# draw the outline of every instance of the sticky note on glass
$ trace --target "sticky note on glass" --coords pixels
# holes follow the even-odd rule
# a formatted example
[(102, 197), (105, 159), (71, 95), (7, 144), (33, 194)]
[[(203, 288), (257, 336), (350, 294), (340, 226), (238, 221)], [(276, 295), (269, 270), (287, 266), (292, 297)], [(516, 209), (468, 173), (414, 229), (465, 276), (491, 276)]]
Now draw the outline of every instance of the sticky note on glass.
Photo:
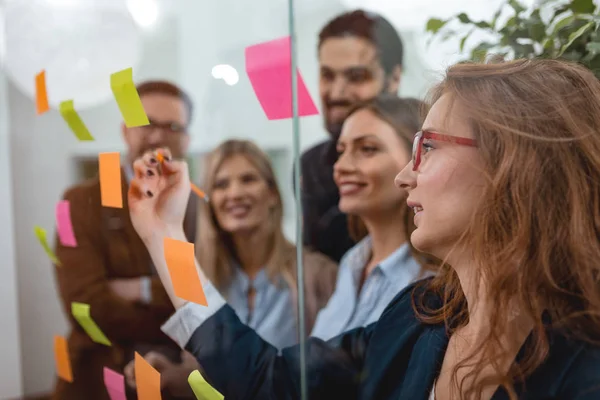
[(117, 151), (110, 153), (99, 153), (99, 173), (102, 205), (106, 207), (119, 208), (123, 207), (121, 174), (120, 155)]
[(111, 81), (111, 88), (127, 127), (135, 127), (148, 125), (149, 121), (144, 109), (135, 85), (133, 81), (133, 76), (132, 67), (112, 74), (110, 79)]
[(73, 382), (73, 378), (71, 364), (69, 355), (67, 342), (65, 338), (61, 336), (54, 336), (54, 345), (55, 363), (58, 376), (64, 380), (69, 382)]
[(197, 369), (190, 374), (188, 378), (188, 382), (198, 400), (223, 400), (224, 396), (210, 385), (203, 377)]
[(47, 234), (46, 230), (38, 226), (34, 226), (34, 232), (43, 248), (46, 253), (52, 262), (56, 265), (61, 266), (61, 264), (59, 260), (50, 247), (47, 241)]
[(67, 123), (72, 132), (73, 132), (80, 141), (94, 141), (94, 138), (91, 134), (78, 114), (74, 108), (74, 104), (73, 100), (68, 100), (60, 103), (59, 110), (63, 118)]
[(164, 238), (164, 248), (165, 258), (173, 285), (175, 295), (185, 300), (207, 306), (207, 302), (195, 264), (194, 245), (191, 243), (181, 241), (170, 238)]
[(161, 400), (160, 373), (155, 369), (141, 356), (136, 351), (135, 355), (134, 368), (138, 400)]
[(94, 342), (102, 344), (107, 346), (111, 346), (111, 343), (97, 325), (92, 319), (90, 313), (90, 305), (76, 302), (72, 302), (71, 306), (72, 314), (88, 335)]
[[(290, 36), (251, 46), (245, 49), (245, 65), (247, 73), (255, 93), (268, 119), (273, 120), (285, 119), (293, 117), (292, 100), (291, 57), (290, 53)], [(297, 87), (298, 115), (303, 116), (315, 115), (319, 113), (311, 97), (299, 71), (297, 69)]]
[(38, 115), (46, 112), (49, 110), (49, 106), (47, 94), (46, 83), (45, 70), (43, 70), (35, 76), (36, 97), (36, 110)]
[(62, 245), (68, 247), (77, 247), (77, 242), (74, 233), (71, 221), (70, 208), (70, 204), (68, 200), (62, 200), (57, 203), (56, 209), (56, 220), (57, 228), (59, 239)]
[(105, 366), (103, 371), (104, 379), (104, 383), (106, 387), (108, 393), (111, 400), (127, 400), (126, 396), (124, 376), (106, 367)]

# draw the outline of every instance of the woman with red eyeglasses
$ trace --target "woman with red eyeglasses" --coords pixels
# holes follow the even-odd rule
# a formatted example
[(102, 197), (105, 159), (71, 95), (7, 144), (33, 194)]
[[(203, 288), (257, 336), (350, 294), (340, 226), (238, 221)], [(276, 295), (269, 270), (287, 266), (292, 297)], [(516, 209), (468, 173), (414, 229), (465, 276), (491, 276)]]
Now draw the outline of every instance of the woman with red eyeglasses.
[(165, 262), (161, 261), (163, 236), (186, 240), (180, 229), (189, 190), (186, 164), (174, 160), (168, 163), (152, 198), (144, 197), (145, 179), (134, 180), (130, 194), (131, 215), (136, 229), (151, 228), (153, 234), (145, 240), (177, 312), (164, 329), (197, 358), (206, 379), (228, 399), (358, 399), (363, 400), (412, 399), (599, 399), (600, 395), (600, 85), (593, 73), (578, 65), (554, 60), (522, 60), (497, 64), (462, 64), (450, 67), (444, 80), (432, 91), (431, 107), (421, 131), (415, 136), (411, 162), (395, 177), (396, 186), (409, 192), (408, 203), (415, 213), (411, 244), (441, 261), (439, 275), (407, 287), (390, 303), (378, 321), (366, 327), (354, 329), (328, 341), (309, 339), (303, 354), (298, 346), (278, 352), (238, 320), (231, 308), (217, 301), (204, 306), (187, 303), (175, 296)]

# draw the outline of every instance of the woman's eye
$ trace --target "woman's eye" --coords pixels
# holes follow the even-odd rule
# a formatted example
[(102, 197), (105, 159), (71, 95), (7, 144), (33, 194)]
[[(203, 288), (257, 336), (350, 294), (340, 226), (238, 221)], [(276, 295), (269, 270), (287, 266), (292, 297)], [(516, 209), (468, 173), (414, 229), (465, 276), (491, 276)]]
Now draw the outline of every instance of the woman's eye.
[(258, 177), (257, 177), (253, 175), (246, 175), (241, 178), (242, 183), (250, 183), (254, 182), (258, 180)]
[(376, 147), (368, 146), (363, 146), (361, 149), (362, 152), (369, 155), (374, 153), (377, 152), (378, 149)]
[(429, 151), (434, 149), (434, 146), (430, 143), (425, 142), (425, 143), (422, 144), (423, 152), (425, 154), (429, 152)]
[(213, 189), (224, 189), (228, 186), (228, 182), (226, 181), (215, 181), (213, 185)]

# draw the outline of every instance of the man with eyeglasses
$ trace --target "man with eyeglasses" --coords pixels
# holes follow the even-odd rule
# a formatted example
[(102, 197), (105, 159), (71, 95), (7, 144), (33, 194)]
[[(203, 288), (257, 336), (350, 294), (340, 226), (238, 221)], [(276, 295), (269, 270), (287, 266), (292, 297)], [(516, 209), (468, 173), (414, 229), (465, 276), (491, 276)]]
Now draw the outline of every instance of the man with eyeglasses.
[[(144, 245), (136, 233), (130, 221), (126, 194), (129, 181), (132, 177), (132, 163), (146, 151), (167, 146), (176, 158), (185, 157), (190, 140), (188, 129), (192, 116), (193, 106), (190, 97), (174, 84), (163, 81), (150, 81), (140, 84), (137, 88), (143, 106), (150, 122), (147, 126), (128, 128), (123, 124), (121, 130), (128, 151), (122, 163), (122, 185), (124, 204), (123, 209), (107, 208), (101, 205), (99, 178), (95, 178), (71, 187), (65, 192), (64, 199), (69, 201), (73, 228), (78, 247), (64, 247), (57, 238), (56, 253), (63, 265), (54, 269), (65, 313), (69, 318), (72, 328), (68, 338), (69, 352), (74, 379), (72, 384), (59, 379), (53, 398), (63, 400), (109, 400), (103, 381), (103, 368), (107, 367), (121, 373), (136, 351), (143, 355), (152, 350), (179, 362), (180, 350), (159, 328), (174, 311)], [(111, 347), (93, 342), (71, 315), (71, 302), (89, 303), (91, 317), (111, 342)], [(190, 196), (185, 225), (188, 241), (195, 242), (195, 196)]]

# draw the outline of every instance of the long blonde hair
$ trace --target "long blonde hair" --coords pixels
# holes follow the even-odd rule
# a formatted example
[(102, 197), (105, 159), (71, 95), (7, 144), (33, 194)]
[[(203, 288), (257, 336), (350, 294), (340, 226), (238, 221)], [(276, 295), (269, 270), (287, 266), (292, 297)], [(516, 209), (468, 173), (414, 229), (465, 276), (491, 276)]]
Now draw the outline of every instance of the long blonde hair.
[[(474, 255), (478, 274), (486, 281), (487, 297), (494, 306), (489, 315), (490, 332), (481, 348), (473, 350), (452, 372), (452, 381), (460, 386), (461, 398), (478, 399), (486, 386), (501, 385), (513, 400), (517, 398), (514, 384), (531, 375), (548, 357), (550, 346), (545, 315), (549, 317), (552, 328), (574, 338), (600, 346), (600, 83), (592, 72), (577, 64), (555, 60), (518, 60), (510, 62), (490, 64), (461, 64), (450, 67), (444, 80), (432, 92), (431, 104), (448, 93), (473, 131), (488, 180), (481, 203), (473, 212), (471, 222), (458, 244), (468, 246)], [(421, 283), (422, 294), (414, 298), (415, 311), (425, 323), (445, 323), (451, 333), (468, 323), (467, 302), (456, 272), (445, 263), (435, 279)], [(505, 374), (496, 362), (503, 353), (500, 336), (510, 315), (509, 302), (515, 302), (520, 313), (534, 321), (531, 345)], [(457, 371), (470, 366), (471, 372), (458, 382)], [(430, 295), (442, 298), (441, 306), (428, 302)], [(483, 375), (484, 367), (491, 364), (495, 372), (491, 376)], [(466, 378), (473, 379), (474, 385), (465, 386)]]
[[(245, 140), (232, 139), (224, 142), (207, 155), (202, 184), (210, 197), (217, 173), (224, 161), (236, 155), (240, 155), (246, 158), (257, 170), (275, 196), (277, 201), (271, 212), (270, 216), (264, 222), (268, 227), (268, 239), (265, 244), (269, 249), (270, 255), (265, 267), (269, 279), (276, 284), (281, 276), (291, 288), (295, 288), (294, 260), (295, 246), (286, 239), (282, 231), (283, 209), (283, 203), (272, 166), (268, 157), (262, 150), (251, 141)], [(237, 259), (235, 248), (229, 234), (221, 229), (215, 217), (212, 205), (203, 202), (199, 207), (198, 230), (198, 238), (196, 244), (196, 256), (208, 277), (220, 291), (228, 287), (232, 279), (234, 271), (234, 263)]]

